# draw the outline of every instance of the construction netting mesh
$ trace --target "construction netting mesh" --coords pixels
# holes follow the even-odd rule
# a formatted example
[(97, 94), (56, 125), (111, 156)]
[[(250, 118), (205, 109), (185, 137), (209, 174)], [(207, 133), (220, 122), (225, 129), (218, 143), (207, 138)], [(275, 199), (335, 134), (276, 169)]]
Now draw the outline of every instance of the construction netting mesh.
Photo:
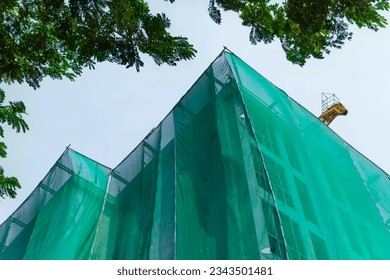
[(358, 152), (310, 113), (234, 55), (224, 50), (161, 123), (112, 171), (70, 149), (66, 150), (47, 175), (23, 204), (0, 227), (0, 259), (390, 259), (390, 181), (388, 175)]

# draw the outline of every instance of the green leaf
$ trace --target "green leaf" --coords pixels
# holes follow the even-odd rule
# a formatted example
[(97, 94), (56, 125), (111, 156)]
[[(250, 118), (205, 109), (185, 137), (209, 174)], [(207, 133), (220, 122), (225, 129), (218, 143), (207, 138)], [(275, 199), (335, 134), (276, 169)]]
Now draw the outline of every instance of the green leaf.
[(6, 149), (7, 147), (5, 143), (4, 142), (0, 142), (0, 157), (5, 158), (7, 155)]
[(15, 198), (17, 193), (16, 192), (17, 189), (20, 189), (20, 184), (16, 178), (14, 177), (7, 177), (4, 175), (4, 171), (2, 167), (0, 165), (0, 196), (1, 198), (5, 198), (7, 196), (11, 198)]
[(351, 0), (339, 1), (325, 0), (321, 1), (315, 0), (288, 0), (281, 4), (273, 1), (210, 0), (209, 4), (212, 9), (210, 15), (213, 20), (218, 19), (219, 15), (214, 15), (213, 11), (219, 8), (230, 11), (237, 12), (242, 20), (242, 25), (250, 27), (249, 39), (251, 43), (271, 43), (276, 37), (280, 40), (287, 59), (293, 63), (303, 66), (310, 57), (323, 59), (325, 54), (329, 54), (332, 48), (340, 49), (347, 40), (351, 40), (353, 34), (347, 30), (353, 24), (361, 28), (365, 27), (376, 31), (387, 26), (387, 19), (377, 11), (387, 11), (390, 7), (388, 0)]

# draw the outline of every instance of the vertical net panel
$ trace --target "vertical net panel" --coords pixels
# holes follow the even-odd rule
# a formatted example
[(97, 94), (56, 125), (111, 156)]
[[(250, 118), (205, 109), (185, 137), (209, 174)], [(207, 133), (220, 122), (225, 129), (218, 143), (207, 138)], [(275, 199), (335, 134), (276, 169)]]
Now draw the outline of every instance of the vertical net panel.
[[(389, 175), (370, 162), (367, 158), (362, 155), (350, 146), (347, 146), (348, 149), (360, 175), (364, 181), (368, 191), (376, 206), (381, 216), (385, 226), (390, 230), (390, 186), (390, 179)], [(388, 244), (385, 241), (384, 244)]]
[[(113, 243), (112, 254), (112, 259), (143, 259), (147, 258), (147, 254), (146, 250), (139, 250), (139, 244), (144, 243), (148, 240), (151, 232), (144, 232), (145, 236), (142, 236), (142, 229), (143, 201), (144, 195), (148, 194), (150, 198), (155, 197), (151, 194), (146, 192), (150, 191), (143, 188), (143, 152), (144, 146), (142, 142), (118, 167), (113, 170), (113, 174), (124, 183), (119, 185), (118, 193), (115, 197), (115, 205), (117, 212), (112, 213), (116, 216), (116, 223), (112, 223), (110, 231), (113, 231), (115, 243)], [(117, 188), (118, 181), (111, 181), (109, 193), (113, 187)], [(150, 217), (150, 212), (146, 214)]]
[(156, 176), (153, 176), (156, 172), (158, 164), (158, 158), (154, 158), (153, 152), (144, 141), (139, 147), (141, 151), (137, 162), (140, 166), (140, 172), (131, 180), (129, 185), (125, 188), (118, 198), (118, 203), (121, 207), (121, 211), (120, 234), (117, 236), (118, 242), (114, 259), (148, 259), (152, 225), (153, 221), (153, 215), (155, 202), (156, 184)]
[(360, 237), (363, 243), (368, 244), (365, 246), (368, 253), (366, 258), (375, 259), (390, 259), (390, 242), (388, 242), (390, 235), (390, 177), (384, 172), (362, 155), (350, 146), (347, 144), (347, 148), (356, 167), (369, 195), (366, 200), (374, 207), (366, 208), (367, 212), (364, 212), (366, 219), (370, 219), (370, 223), (368, 223), (363, 220), (359, 220), (358, 231), (363, 230)]
[(152, 174), (157, 172), (158, 158), (153, 158), (153, 154), (144, 140), (136, 149), (127, 160), (122, 163), (116, 171), (120, 174), (125, 174), (123, 171), (129, 170), (129, 177), (123, 178), (128, 182), (123, 190), (117, 195), (116, 200), (118, 210), (118, 217), (116, 227), (116, 242), (113, 257), (115, 259), (148, 259), (154, 208), (156, 185), (156, 177)]
[(276, 203), (288, 251), (288, 257), (292, 259), (389, 259), (388, 245), (381, 246), (378, 244), (388, 244), (389, 232), (385, 224), (388, 217), (388, 192), (389, 182), (381, 170), (359, 154), (332, 131), (311, 114), (235, 56), (227, 54), (232, 65), (252, 123), (276, 199)]
[[(302, 108), (298, 108), (297, 103), (292, 103), (298, 112), (297, 116), (302, 127), (306, 145), (310, 153), (312, 163), (315, 168), (316, 184), (321, 186), (319, 192), (322, 196), (313, 202), (317, 203), (323, 202), (321, 209), (317, 209), (318, 215), (321, 219), (322, 242), (333, 249), (328, 251), (328, 258), (333, 259), (389, 259), (388, 243), (384, 242), (380, 246), (376, 240), (388, 240), (390, 235), (376, 206), (376, 202), (370, 192), (371, 183), (369, 179), (374, 173), (383, 175), (383, 171), (367, 160), (363, 161), (364, 157), (351, 147), (331, 130)], [(386, 186), (390, 188), (389, 182), (381, 180), (380, 189), (384, 195), (381, 199), (386, 199)], [(321, 249), (316, 249), (316, 253), (320, 253)], [(384, 200), (380, 201), (385, 204)]]
[[(176, 177), (176, 225), (177, 229), (176, 244), (176, 259), (215, 259), (227, 255), (227, 226), (226, 215), (222, 215), (226, 210), (226, 193), (225, 184), (221, 168), (220, 147), (216, 124), (214, 87), (207, 75), (203, 75), (174, 109)], [(213, 75), (209, 69), (209, 75)]]
[(43, 185), (50, 190), (52, 196), (40, 210), (24, 258), (27, 259), (86, 259), (91, 249), (98, 218), (102, 208), (109, 173), (109, 169), (71, 150), (68, 150), (59, 160), (56, 164), (54, 170), (61, 171), (67, 175), (50, 176), (49, 185), (43, 180)]
[(174, 161), (173, 120), (172, 115), (168, 115), (158, 127), (152, 131), (134, 151), (121, 163), (113, 170), (106, 203), (99, 224), (93, 252), (91, 258), (96, 259), (173, 259), (175, 251), (174, 242), (174, 230), (175, 226), (174, 219)]
[(154, 211), (153, 220), (152, 237), (149, 252), (149, 259), (175, 259), (176, 255), (175, 228), (176, 228), (175, 221), (175, 162), (174, 139), (174, 126), (173, 113), (170, 113), (164, 120), (161, 125), (160, 158), (157, 172), (158, 176), (156, 181), (157, 185), (156, 198), (156, 203)]
[(70, 177), (67, 173), (55, 166), (53, 166), (45, 177), (22, 204), (0, 227), (0, 259), (23, 259), (32, 234), (35, 227), (38, 215), (42, 207), (43, 207), (50, 201), (53, 196), (63, 185)]
[(0, 227), (0, 244), (4, 245), (0, 247), (3, 249), (0, 254), (0, 259), (15, 259), (13, 260), (23, 259), (33, 230), (35, 225), (37, 216), (40, 209), (44, 203), (44, 199), (46, 192), (41, 187), (37, 187), (26, 200)]
[(266, 170), (272, 191), (276, 199), (276, 203), (274, 211), (279, 218), (278, 222), (282, 228), (282, 234), (270, 237), (277, 242), (287, 245), (288, 259), (307, 259), (311, 257), (312, 253), (310, 246), (306, 241), (308, 237), (308, 228), (312, 225), (300, 223), (304, 220), (301, 202), (294, 188), (296, 179), (305, 180), (302, 174), (302, 162), (298, 155), (301, 149), (299, 141), (301, 136), (292, 117), (292, 112), (288, 105), (288, 99), (279, 94), (279, 90), (247, 65), (232, 54), (227, 54), (238, 83), (256, 138), (262, 161)]
[(254, 139), (250, 132), (245, 111), (234, 78), (231, 74), (230, 66), (222, 54), (206, 71), (174, 109), (176, 158), (176, 245), (177, 259), (261, 259), (274, 258), (285, 254), (282, 246), (270, 238), (269, 232), (280, 234), (274, 222), (275, 214), (273, 210), (271, 195), (268, 191), (269, 187), (264, 179), (264, 173), (259, 161)]
[(90, 254), (89, 259), (113, 259), (115, 251), (117, 241), (118, 227), (118, 223), (120, 219), (119, 210), (119, 206), (116, 199), (117, 195), (125, 188), (128, 182), (126, 182), (112, 171), (108, 188), (103, 206), (103, 210), (98, 220), (98, 225), (97, 225), (95, 238), (93, 242)]

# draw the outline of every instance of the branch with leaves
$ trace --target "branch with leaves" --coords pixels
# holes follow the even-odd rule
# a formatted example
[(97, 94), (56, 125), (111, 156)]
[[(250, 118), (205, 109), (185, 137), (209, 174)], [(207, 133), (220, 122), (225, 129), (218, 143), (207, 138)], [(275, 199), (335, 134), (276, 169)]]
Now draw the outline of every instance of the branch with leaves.
[[(26, 132), (29, 128), (23, 117), (26, 113), (26, 108), (22, 102), (9, 102), (8, 105), (3, 105), (5, 99), (5, 95), (4, 91), (0, 88), (0, 123), (9, 125), (13, 129), (17, 132)], [(20, 185), (18, 181), (15, 177), (6, 177), (4, 173), (4, 169), (0, 166), (0, 197), (3, 198), (6, 196), (13, 198), (16, 196), (16, 189), (20, 188)], [(4, 159), (7, 155), (6, 148), (7, 148), (6, 144), (2, 141), (0, 141), (0, 157)], [(0, 137), (4, 139), (4, 130), (2, 126), (0, 126)]]
[[(141, 58), (141, 54), (150, 55), (158, 66), (164, 64), (175, 66), (178, 61), (192, 59), (195, 55), (196, 51), (185, 37), (171, 35), (168, 31), (171, 25), (170, 21), (164, 13), (152, 14), (147, 3), (142, 0), (10, 0), (1, 0), (0, 5), (0, 83), (25, 83), (37, 90), (44, 77), (56, 79), (66, 78), (73, 80), (80, 75), (85, 67), (94, 68), (96, 63), (106, 61), (123, 65), (128, 68), (133, 66), (138, 72), (144, 64)], [(25, 105), (21, 102), (11, 102), (0, 107), (0, 124), (8, 124), (18, 132), (24, 132), (29, 128), (22, 118), (25, 113)], [(5, 177), (3, 168), (0, 168), (0, 197), (6, 196), (15, 197), (15, 190), (20, 187), (16, 178)], [(6, 157), (6, 146), (5, 142), (0, 142), (0, 157)], [(0, 103), (4, 102), (5, 94), (1, 89)], [(0, 137), (4, 137), (2, 128), (0, 126)]]
[(288, 0), (281, 3), (274, 3), (277, 1), (263, 0), (210, 0), (209, 13), (212, 19), (219, 25), (222, 21), (220, 9), (237, 12), (242, 20), (242, 25), (250, 27), (249, 39), (253, 44), (262, 43), (268, 44), (279, 38), (288, 60), (295, 64), (303, 66), (310, 57), (320, 59), (324, 58), (324, 54), (329, 54), (332, 48), (340, 49), (347, 40), (351, 40), (353, 34), (347, 30), (350, 24), (354, 24), (361, 28), (365, 27), (376, 31), (380, 28), (384, 28), (387, 24), (386, 18), (378, 12), (383, 11), (389, 11), (389, 0)]
[(140, 55), (142, 53), (150, 55), (158, 65), (164, 64), (175, 65), (178, 61), (190, 59), (195, 56), (196, 51), (185, 37), (171, 35), (168, 31), (171, 25), (170, 21), (164, 13), (152, 15), (147, 3), (142, 0), (117, 0), (113, 1), (101, 0), (47, 0), (21, 1), (9, 0), (0, 2), (0, 82), (26, 82), (35, 89), (44, 77), (48, 76), (54, 79), (68, 78), (72, 80), (77, 76), (81, 74), (84, 67), (93, 68), (97, 62), (107, 61), (130, 67), (134, 67), (139, 71), (144, 64)]

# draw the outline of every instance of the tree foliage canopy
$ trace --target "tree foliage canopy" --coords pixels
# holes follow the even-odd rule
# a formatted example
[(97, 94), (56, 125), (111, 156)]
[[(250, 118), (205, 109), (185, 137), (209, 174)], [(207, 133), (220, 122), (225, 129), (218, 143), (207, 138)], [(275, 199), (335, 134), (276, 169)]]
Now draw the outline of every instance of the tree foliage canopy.
[[(147, 3), (142, 0), (0, 0), (0, 83), (25, 82), (36, 90), (44, 77), (50, 77), (54, 79), (68, 78), (72, 80), (77, 76), (81, 74), (84, 67), (93, 68), (97, 62), (107, 61), (130, 67), (135, 67), (138, 72), (143, 65), (140, 53), (146, 54), (152, 57), (156, 64), (176, 65), (178, 61), (190, 59), (195, 56), (196, 51), (185, 37), (171, 35), (168, 31), (171, 24), (165, 13), (152, 14)], [(28, 126), (22, 119), (25, 109), (23, 102), (11, 102), (8, 106), (0, 106), (0, 123), (9, 125), (18, 132), (27, 130)], [(15, 197), (15, 189), (21, 187), (15, 177), (9, 178), (4, 176), (4, 171), (0, 166), (0, 196)], [(0, 156), (6, 157), (6, 146), (4, 142), (0, 142)], [(4, 102), (4, 91), (1, 91), (0, 102)], [(0, 129), (1, 135), (3, 138), (3, 129)]]
[(27, 82), (30, 86), (37, 88), (43, 77), (48, 76), (58, 80), (64, 77), (74, 79), (86, 66), (93, 68), (96, 62), (109, 61), (130, 67), (135, 66), (138, 71), (143, 64), (139, 53), (144, 53), (150, 55), (158, 65), (165, 63), (169, 65), (175, 65), (177, 61), (194, 58), (195, 50), (186, 38), (172, 36), (167, 30), (171, 24), (165, 13), (152, 15), (147, 3), (142, 0), (37, 0), (3, 0), (0, 4), (0, 47), (0, 82)]
[(386, 26), (387, 22), (386, 18), (377, 12), (389, 10), (389, 0), (292, 0), (282, 1), (258, 0), (210, 0), (209, 13), (212, 19), (217, 23), (221, 23), (221, 10), (237, 12), (242, 20), (242, 25), (250, 27), (249, 39), (253, 44), (262, 43), (271, 43), (278, 37), (289, 61), (303, 66), (310, 57), (321, 58), (330, 53), (331, 48), (341, 48), (346, 40), (351, 40), (353, 34), (347, 30), (350, 24), (355, 24), (360, 28), (365, 27), (375, 31)]
[[(28, 129), (28, 125), (23, 118), (23, 114), (25, 114), (25, 105), (21, 102), (11, 102), (10, 101), (8, 105), (4, 105), (5, 95), (4, 91), (0, 88), (0, 123), (4, 123), (9, 125), (13, 129), (17, 132), (24, 132)], [(16, 189), (21, 187), (18, 181), (15, 177), (6, 177), (3, 169), (0, 165), (0, 197), (3, 198), (6, 196), (13, 198), (16, 196)], [(7, 145), (2, 141), (0, 141), (0, 157), (4, 159), (7, 155), (6, 151)], [(0, 137), (4, 139), (4, 130), (2, 126), (0, 126)]]

